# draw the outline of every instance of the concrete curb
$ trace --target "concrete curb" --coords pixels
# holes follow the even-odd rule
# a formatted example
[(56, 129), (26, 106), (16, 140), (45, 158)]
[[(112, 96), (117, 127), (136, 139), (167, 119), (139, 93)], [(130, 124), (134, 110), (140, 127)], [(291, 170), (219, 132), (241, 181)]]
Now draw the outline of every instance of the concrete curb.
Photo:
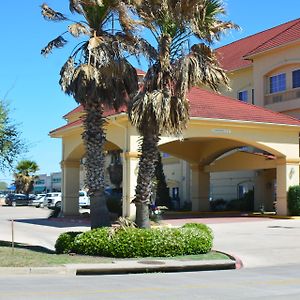
[(189, 261), (181, 260), (148, 260), (142, 259), (140, 260), (135, 260), (115, 261), (111, 263), (95, 264), (68, 264), (58, 267), (4, 267), (0, 268), (0, 274), (11, 275), (67, 275), (71, 276), (82, 275), (103, 275), (126, 274), (151, 273), (152, 272), (180, 272), (205, 271), (235, 269), (237, 268), (237, 264), (234, 259), (224, 260), (215, 260), (197, 261), (187, 260)]
[(71, 275), (75, 276), (76, 272), (73, 270), (66, 268), (66, 266), (60, 266), (58, 267), (1, 267), (0, 270), (0, 275), (29, 275)]
[(76, 271), (76, 275), (96, 275), (119, 274), (134, 274), (141, 273), (164, 272), (182, 272), (201, 271), (224, 270), (231, 269), (235, 269), (236, 265), (235, 261), (231, 260), (222, 260), (200, 261), (188, 261), (166, 260), (145, 261), (142, 260), (140, 261), (117, 263), (117, 264), (108, 266), (107, 264), (97, 265), (86, 267), (88, 266), (77, 266)]
[(283, 219), (300, 220), (300, 216), (286, 216), (271, 214), (249, 214), (248, 217), (252, 217), (265, 218), (282, 219)]

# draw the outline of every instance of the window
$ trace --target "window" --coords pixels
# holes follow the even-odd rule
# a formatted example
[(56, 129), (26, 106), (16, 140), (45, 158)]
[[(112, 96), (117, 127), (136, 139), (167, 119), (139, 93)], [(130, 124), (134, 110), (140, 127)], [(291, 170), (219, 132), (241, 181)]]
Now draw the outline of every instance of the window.
[(270, 87), (270, 93), (274, 93), (286, 90), (286, 74), (284, 73), (282, 73), (277, 75), (269, 77)]
[(243, 90), (243, 91), (238, 92), (238, 100), (245, 102), (248, 102), (248, 92), (247, 90)]
[(61, 182), (61, 178), (52, 178), (52, 183), (60, 183)]
[(296, 70), (292, 72), (292, 86), (293, 88), (297, 88), (300, 87), (300, 70)]

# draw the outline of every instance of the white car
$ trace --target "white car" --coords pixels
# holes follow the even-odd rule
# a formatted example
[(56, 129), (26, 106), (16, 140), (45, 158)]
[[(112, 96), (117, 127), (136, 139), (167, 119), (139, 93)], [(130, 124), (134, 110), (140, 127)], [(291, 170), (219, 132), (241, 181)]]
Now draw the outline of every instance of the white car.
[(50, 193), (47, 193), (45, 198), (45, 202), (44, 202), (49, 209), (61, 208), (62, 198), (62, 193), (60, 192), (54, 192)]
[(38, 208), (39, 207), (44, 207), (44, 202), (46, 195), (47, 194), (37, 194), (34, 198), (30, 200), (29, 205), (34, 206)]
[(90, 199), (86, 191), (81, 191), (83, 190), (79, 191), (79, 206), (82, 207), (90, 207)]

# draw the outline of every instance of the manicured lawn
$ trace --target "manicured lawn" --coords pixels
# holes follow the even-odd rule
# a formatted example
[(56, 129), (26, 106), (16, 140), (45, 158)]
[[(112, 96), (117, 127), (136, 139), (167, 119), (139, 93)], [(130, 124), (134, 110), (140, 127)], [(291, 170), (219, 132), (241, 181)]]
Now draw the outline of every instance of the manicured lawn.
[[(116, 259), (104, 257), (95, 257), (78, 255), (74, 255), (62, 254), (58, 255), (44, 248), (36, 246), (32, 246), (16, 243), (15, 244), (14, 250), (12, 250), (10, 242), (0, 241), (0, 267), (34, 267), (57, 266), (65, 264), (88, 263), (109, 263), (116, 260)], [(169, 258), (167, 259), (186, 260), (190, 259), (193, 260), (201, 260), (224, 259), (230, 259), (224, 254), (213, 251), (207, 254), (184, 256)], [(147, 260), (152, 259), (148, 257)], [(160, 259), (158, 258), (151, 258), (154, 259)], [(142, 260), (143, 258), (139, 259)]]
[(99, 257), (93, 257), (87, 256), (62, 254), (58, 255), (42, 247), (25, 245), (23, 244), (15, 243), (14, 251), (12, 251), (11, 244), (10, 242), (6, 242), (0, 241), (0, 267), (24, 267), (28, 266), (32, 267), (55, 266), (66, 264), (87, 263), (107, 263), (113, 261), (113, 258)]

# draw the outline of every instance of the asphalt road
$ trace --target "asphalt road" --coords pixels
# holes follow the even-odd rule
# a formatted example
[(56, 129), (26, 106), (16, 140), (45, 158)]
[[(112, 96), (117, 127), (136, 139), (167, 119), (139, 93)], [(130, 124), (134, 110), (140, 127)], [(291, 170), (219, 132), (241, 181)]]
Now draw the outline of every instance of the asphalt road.
[[(14, 275), (0, 274), (0, 299), (33, 299), (58, 299), (62, 300), (69, 299), (75, 300), (82, 299), (170, 299), (300, 299), (300, 220), (265, 219), (259, 218), (203, 218), (190, 220), (176, 220), (176, 224), (193, 221), (207, 223), (214, 230), (214, 249), (235, 255), (242, 259), (245, 268), (237, 270), (181, 273), (166, 273), (100, 276), (79, 276), (73, 277), (65, 275)], [(88, 226), (82, 224), (71, 226), (66, 223), (46, 220), (49, 210), (26, 207), (0, 207), (0, 239), (11, 240), (11, 218), (15, 219), (14, 225), (16, 241), (29, 243), (35, 245), (40, 245), (53, 249), (56, 238), (62, 232), (72, 230), (89, 230)]]
[(180, 273), (162, 273), (131, 275), (89, 276), (65, 277), (43, 275), (45, 276), (10, 276), (0, 275), (0, 300), (46, 300), (51, 299), (70, 300), (103, 299), (107, 300), (128, 299), (132, 300), (155, 299), (170, 299), (174, 300), (197, 299), (213, 300), (250, 299), (299, 299), (300, 291), (300, 280), (299, 271), (300, 265), (259, 268), (246, 268), (239, 270)]
[(60, 233), (67, 231), (81, 231), (88, 230), (89, 227), (74, 223), (71, 227), (70, 223), (58, 222), (54, 220), (48, 220), (51, 210), (46, 208), (24, 207), (16, 207), (0, 206), (0, 239), (2, 240), (11, 241), (12, 237), (12, 224), (10, 220), (14, 219), (14, 238), (15, 242), (27, 243), (33, 245), (38, 245), (54, 250), (54, 245), (56, 240)]
[[(180, 225), (186, 222), (201, 222), (206, 223), (213, 229), (214, 235), (214, 249), (228, 253), (238, 257), (242, 260), (244, 266), (248, 268), (252, 267), (273, 266), (292, 264), (300, 264), (300, 238), (300, 220), (296, 220), (244, 217), (236, 217), (232, 218), (204, 218), (172, 220), (167, 220), (167, 222), (175, 225)], [(89, 226), (85, 223), (78, 224), (67, 222), (59, 222), (47, 219), (51, 210), (31, 207), (12, 207), (0, 206), (0, 239), (10, 241), (12, 237), (11, 230), (11, 223), (10, 219), (14, 219), (14, 237), (16, 242), (20, 242), (43, 246), (49, 249), (54, 249), (55, 242), (60, 233), (67, 231), (82, 231), (89, 230)]]

